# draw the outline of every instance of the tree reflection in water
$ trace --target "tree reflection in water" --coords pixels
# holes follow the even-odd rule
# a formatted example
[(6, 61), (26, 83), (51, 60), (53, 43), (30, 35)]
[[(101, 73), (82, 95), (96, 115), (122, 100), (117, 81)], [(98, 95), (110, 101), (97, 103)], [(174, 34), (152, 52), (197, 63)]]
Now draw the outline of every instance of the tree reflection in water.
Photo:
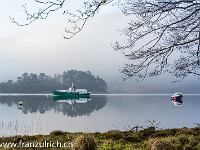
[(89, 116), (92, 112), (96, 110), (97, 111), (105, 106), (107, 101), (106, 96), (94, 96), (90, 98), (85, 98), (71, 99), (67, 97), (62, 97), (62, 99), (53, 100), (53, 96), (46, 97), (48, 96), (30, 96), (26, 95), (28, 96), (0, 96), (0, 104), (5, 104), (9, 106), (18, 105), (18, 101), (23, 101), (23, 106), (19, 107), (19, 106), (16, 108), (23, 110), (21, 111), (25, 114), (38, 112), (42, 114), (46, 112), (46, 111), (50, 111), (54, 110), (55, 113), (59, 113), (61, 112), (65, 115), (72, 117), (82, 116), (86, 115)]

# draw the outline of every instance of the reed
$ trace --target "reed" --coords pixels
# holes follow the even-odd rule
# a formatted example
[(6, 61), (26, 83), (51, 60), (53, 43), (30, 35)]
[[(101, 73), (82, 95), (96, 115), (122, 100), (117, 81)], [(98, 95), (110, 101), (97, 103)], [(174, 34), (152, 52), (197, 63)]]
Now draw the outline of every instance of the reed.
[(43, 124), (41, 120), (39, 119), (36, 121), (34, 121), (28, 122), (16, 120), (17, 121), (10, 121), (6, 122), (4, 121), (0, 121), (0, 136), (3, 137), (11, 136), (24, 135), (30, 135), (43, 134), (47, 134), (48, 132), (48, 128), (46, 124)]

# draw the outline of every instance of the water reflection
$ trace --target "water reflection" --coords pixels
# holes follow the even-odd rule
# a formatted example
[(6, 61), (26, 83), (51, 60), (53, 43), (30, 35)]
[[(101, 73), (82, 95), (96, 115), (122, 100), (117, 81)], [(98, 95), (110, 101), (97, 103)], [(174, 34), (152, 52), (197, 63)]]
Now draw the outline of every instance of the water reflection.
[[(44, 114), (45, 112), (54, 110), (55, 113), (63, 113), (63, 114), (71, 117), (82, 116), (86, 115), (89, 116), (93, 111), (101, 109), (106, 105), (107, 100), (105, 96), (99, 97), (90, 98), (90, 97), (66, 97), (61, 96), (55, 97), (49, 96), (51, 97), (39, 96), (0, 96), (0, 104), (5, 104), (11, 107), (12, 106), (16, 105), (18, 110), (19, 108), (24, 114), (35, 113), (39, 112), (40, 114)], [(23, 101), (23, 105), (19, 105), (19, 101)]]
[[(65, 97), (56, 97), (51, 96), (47, 97), (43, 96), (0, 96), (0, 135), (25, 134), (49, 134), (49, 132), (56, 130), (62, 130), (68, 132), (105, 132), (113, 129), (126, 130), (136, 125), (149, 126), (149, 124), (144, 121), (148, 119), (150, 121), (154, 120), (161, 122), (160, 127), (163, 128), (175, 128), (187, 126), (188, 127), (194, 127), (194, 123), (199, 123), (200, 121), (198, 114), (200, 114), (200, 95), (184, 95), (184, 104), (179, 107), (174, 107), (172, 102), (170, 100), (170, 95), (130, 95), (113, 95), (93, 95), (89, 98), (70, 99)], [(23, 101), (23, 108), (18, 108), (19, 101)]]
[[(86, 108), (88, 107), (83, 107), (88, 105), (82, 105), (88, 103), (90, 100), (91, 102), (91, 100), (90, 96), (70, 95), (72, 96), (54, 96), (53, 99), (54, 101), (59, 103), (63, 103), (64, 107), (62, 108), (63, 112), (69, 116), (74, 117), (78, 116), (82, 116), (82, 114), (90, 115), (91, 112), (89, 111), (85, 113), (80, 113), (82, 108), (84, 110), (88, 109)], [(69, 111), (64, 111), (67, 110)]]
[(75, 101), (83, 100), (87, 100), (85, 101), (90, 100), (91, 100), (90, 96), (86, 95), (72, 95), (68, 96), (53, 96), (53, 100), (56, 101), (69, 100), (77, 100)]
[(85, 115), (89, 116), (94, 110), (98, 110), (97, 111), (105, 106), (107, 99), (106, 101), (106, 97), (96, 97), (92, 99), (91, 100), (90, 96), (54, 96), (53, 98), (54, 102), (58, 103), (60, 104), (57, 110), (61, 111), (65, 115), (72, 117), (82, 116)]

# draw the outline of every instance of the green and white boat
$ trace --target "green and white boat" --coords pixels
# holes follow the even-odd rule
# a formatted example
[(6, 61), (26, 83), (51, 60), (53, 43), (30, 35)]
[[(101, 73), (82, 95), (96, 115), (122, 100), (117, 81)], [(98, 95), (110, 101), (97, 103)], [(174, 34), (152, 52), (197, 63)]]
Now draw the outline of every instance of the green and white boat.
[(92, 93), (90, 92), (88, 92), (87, 89), (75, 89), (75, 87), (74, 87), (72, 82), (72, 87), (71, 87), (67, 90), (61, 90), (53, 91), (53, 95), (58, 96), (75, 96), (73, 95), (82, 96), (88, 96)]

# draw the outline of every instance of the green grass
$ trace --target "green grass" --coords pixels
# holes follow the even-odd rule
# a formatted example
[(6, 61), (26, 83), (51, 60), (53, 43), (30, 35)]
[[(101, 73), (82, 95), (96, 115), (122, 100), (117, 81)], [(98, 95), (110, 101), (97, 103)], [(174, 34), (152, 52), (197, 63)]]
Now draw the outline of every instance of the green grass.
[[(107, 132), (103, 133), (96, 132), (94, 133), (72, 133), (60, 131), (53, 131), (48, 135), (22, 136), (8, 137), (4, 137), (0, 138), (0, 143), (13, 142), (19, 144), (20, 142), (31, 143), (43, 143), (46, 141), (53, 143), (58, 141), (61, 143), (73, 143), (73, 148), (68, 145), (68, 147), (62, 147), (64, 148), (57, 147), (39, 148), (41, 149), (68, 150), (66, 149), (79, 150), (96, 150), (94, 149), (103, 150), (200, 150), (200, 127), (192, 128), (185, 128), (187, 127), (177, 129), (173, 129), (157, 130), (153, 127), (151, 127), (138, 131), (125, 131), (111, 130)], [(26, 149), (40, 149), (35, 147), (27, 148), (29, 147), (23, 148), (20, 147), (16, 148), (7, 147), (5, 148), (0, 148), (5, 150)]]

